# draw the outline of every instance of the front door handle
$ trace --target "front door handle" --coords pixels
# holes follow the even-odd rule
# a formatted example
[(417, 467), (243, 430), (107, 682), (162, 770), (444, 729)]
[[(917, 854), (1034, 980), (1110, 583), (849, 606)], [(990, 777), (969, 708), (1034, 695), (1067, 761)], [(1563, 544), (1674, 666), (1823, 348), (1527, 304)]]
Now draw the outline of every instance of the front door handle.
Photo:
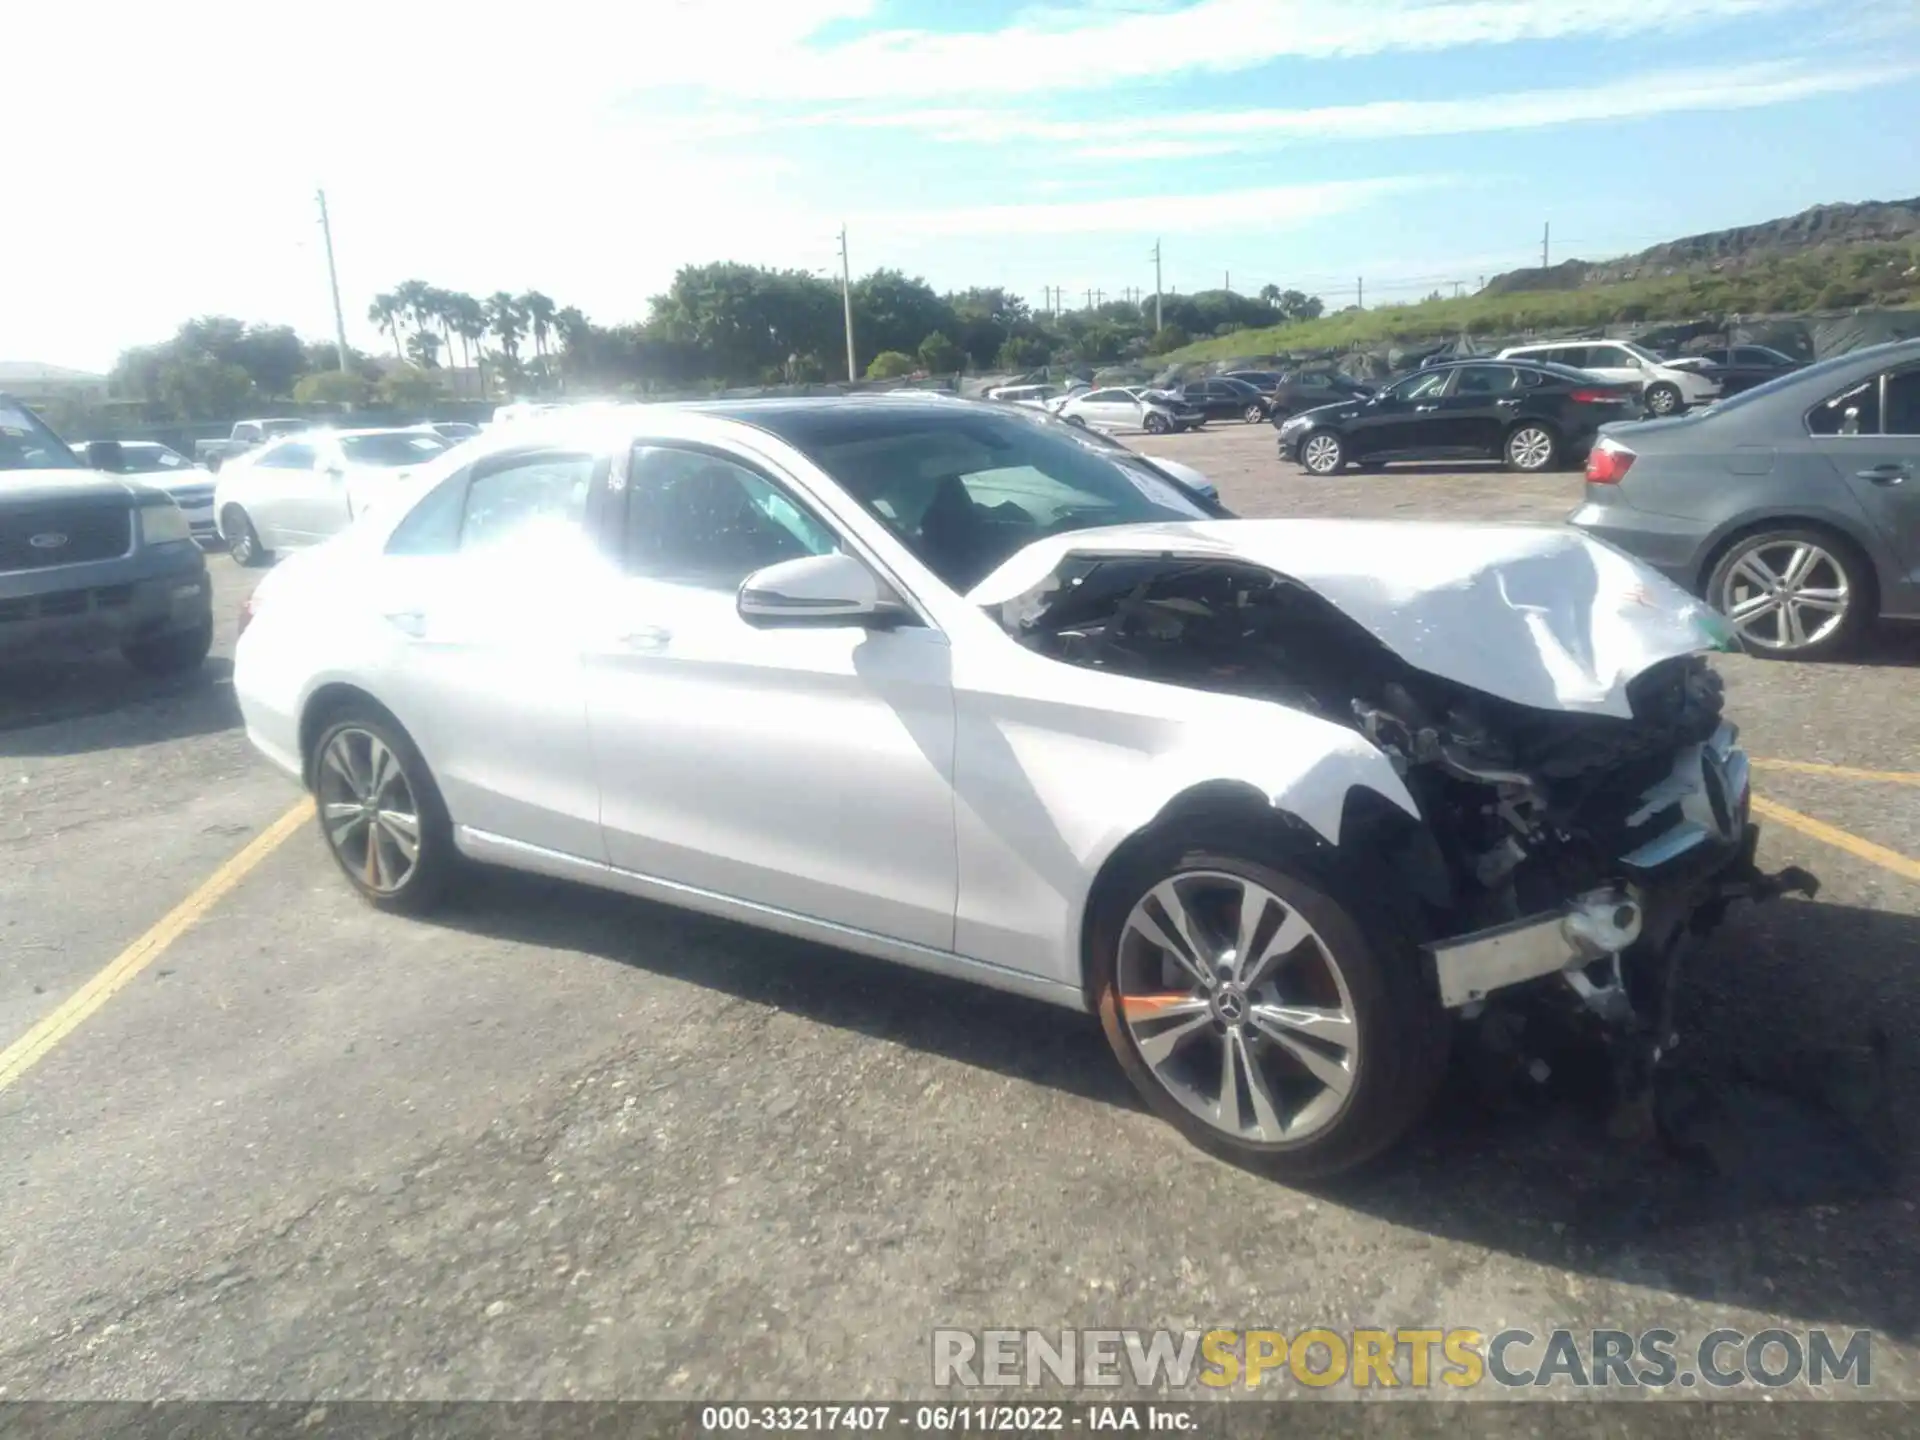
[(668, 628), (657, 626), (639, 626), (619, 636), (619, 644), (626, 649), (636, 651), (657, 651), (665, 648), (671, 641), (672, 633)]
[(1439, 408), (1437, 404), (1422, 404), (1413, 406), (1415, 413), (1426, 413), (1434, 411)]
[(1858, 477), (1880, 485), (1897, 485), (1912, 477), (1913, 467), (1910, 463), (1889, 463), (1856, 472)]

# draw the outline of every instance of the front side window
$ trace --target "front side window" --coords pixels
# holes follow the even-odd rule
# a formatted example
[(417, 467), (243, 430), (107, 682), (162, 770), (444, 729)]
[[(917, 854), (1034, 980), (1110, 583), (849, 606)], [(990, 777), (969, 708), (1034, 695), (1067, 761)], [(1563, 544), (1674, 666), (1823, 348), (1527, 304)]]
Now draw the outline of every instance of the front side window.
[(1871, 435), (1880, 433), (1880, 377), (1876, 375), (1855, 383), (1814, 407), (1807, 417), (1808, 428), (1815, 436), (1847, 436), (1859, 434)]
[(1451, 373), (1442, 369), (1417, 374), (1395, 384), (1387, 393), (1394, 399), (1404, 401), (1437, 397), (1446, 384)]
[(705, 588), (733, 590), (757, 569), (791, 559), (830, 553), (839, 547), (835, 533), (767, 478), (730, 460), (705, 451), (641, 446), (634, 451), (626, 487), (625, 563), (629, 573)]
[(0, 406), (0, 471), (38, 469), (77, 469), (85, 467), (71, 449), (48, 427), (24, 407)]
[(1889, 435), (1912, 436), (1920, 435), (1920, 368), (1890, 373), (1886, 378), (1884, 397), (1883, 433)]

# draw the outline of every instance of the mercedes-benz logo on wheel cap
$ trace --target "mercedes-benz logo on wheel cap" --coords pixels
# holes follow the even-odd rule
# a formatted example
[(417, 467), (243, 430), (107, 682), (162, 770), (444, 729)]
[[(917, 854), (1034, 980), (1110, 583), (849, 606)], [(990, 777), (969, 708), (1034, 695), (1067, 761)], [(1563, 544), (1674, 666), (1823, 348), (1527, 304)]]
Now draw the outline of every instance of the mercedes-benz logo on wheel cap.
[(43, 550), (49, 550), (61, 548), (67, 545), (69, 537), (65, 534), (57, 532), (47, 532), (31, 536), (29, 542), (32, 547)]

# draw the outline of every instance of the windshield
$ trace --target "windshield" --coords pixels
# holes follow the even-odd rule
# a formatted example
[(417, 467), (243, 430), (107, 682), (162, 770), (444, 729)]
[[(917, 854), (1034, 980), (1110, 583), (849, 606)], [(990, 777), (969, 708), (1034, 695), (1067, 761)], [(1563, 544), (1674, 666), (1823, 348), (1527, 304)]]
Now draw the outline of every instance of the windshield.
[(340, 443), (343, 455), (352, 464), (390, 468), (422, 463), (450, 448), (444, 439), (430, 432), (390, 432), (378, 434), (341, 437)]
[(938, 414), (902, 408), (886, 415), (864, 407), (859, 410), (796, 410), (762, 421), (815, 461), (949, 586), (963, 593), (1021, 548), (1039, 539), (1068, 531), (1124, 524), (1207, 519), (1211, 514), (1201, 503), (1154, 468), (1009, 416), (971, 409)]
[(68, 446), (29, 410), (13, 403), (0, 403), (0, 470), (81, 469), (85, 467)]
[(1664, 365), (1668, 363), (1662, 357), (1643, 347), (1631, 342), (1616, 342), (1624, 349), (1640, 360), (1653, 365)]

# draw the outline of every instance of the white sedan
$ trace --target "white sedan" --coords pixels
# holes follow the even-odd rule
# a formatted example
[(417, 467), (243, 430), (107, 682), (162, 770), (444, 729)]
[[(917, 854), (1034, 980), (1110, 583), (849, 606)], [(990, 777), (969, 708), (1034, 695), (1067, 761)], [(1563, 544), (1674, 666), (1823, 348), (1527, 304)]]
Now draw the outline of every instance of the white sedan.
[(535, 418), (466, 444), (419, 475), (409, 494), (265, 576), (245, 614), (233, 679), (251, 741), (315, 795), (321, 834), (352, 887), (383, 911), (426, 910), (468, 861), (508, 866), (675, 904), (1097, 1014), (1120, 1063), (1152, 1107), (1204, 1147), (1296, 1177), (1342, 1170), (1391, 1145), (1436, 1090), (1452, 1021), (1529, 1003), (1590, 1010), (1630, 1061), (1657, 1057), (1674, 946), (1739, 896), (1781, 888), (1754, 868), (1745, 767), (1702, 652), (1721, 644), (1716, 616), (1637, 561), (1566, 528), (1228, 519), (1150, 466), (1009, 410), (944, 401), (854, 397), (636, 407)]
[(213, 494), (214, 516), (220, 536), (235, 559), (243, 565), (265, 564), (277, 553), (313, 545), (346, 528), (359, 515), (398, 492), (413, 472), (447, 451), (454, 443), (431, 430), (417, 428), (314, 430), (286, 435), (223, 464)]
[(1143, 431), (1150, 434), (1163, 434), (1191, 428), (1202, 422), (1204, 417), (1170, 398), (1140, 389), (1105, 388), (1079, 392), (1051, 406), (1053, 413), (1071, 422), (1105, 430)]

